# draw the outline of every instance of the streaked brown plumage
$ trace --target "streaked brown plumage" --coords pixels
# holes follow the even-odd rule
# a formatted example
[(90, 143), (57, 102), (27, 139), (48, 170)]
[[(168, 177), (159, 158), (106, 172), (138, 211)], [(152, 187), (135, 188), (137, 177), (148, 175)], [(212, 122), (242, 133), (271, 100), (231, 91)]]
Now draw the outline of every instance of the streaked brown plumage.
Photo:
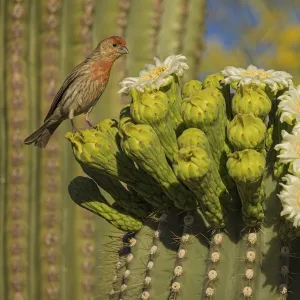
[(46, 146), (50, 138), (62, 121), (69, 118), (71, 121), (73, 129), (75, 129), (73, 121), (74, 116), (84, 113), (86, 122), (91, 126), (89, 119), (89, 114), (97, 102), (104, 91), (109, 79), (110, 71), (114, 61), (124, 54), (128, 53), (125, 42), (121, 37), (113, 36), (100, 42), (90, 55), (80, 64), (78, 65), (66, 79), (56, 95), (53, 101), (49, 111), (41, 127), (24, 140), (25, 145), (34, 143), (35, 146), (42, 148)]

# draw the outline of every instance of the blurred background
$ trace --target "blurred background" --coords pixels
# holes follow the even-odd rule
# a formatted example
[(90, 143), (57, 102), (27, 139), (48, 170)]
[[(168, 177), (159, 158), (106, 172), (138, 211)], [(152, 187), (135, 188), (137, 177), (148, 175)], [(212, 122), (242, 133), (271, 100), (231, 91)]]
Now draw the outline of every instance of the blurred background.
[[(118, 82), (127, 76), (136, 76), (146, 63), (151, 63), (154, 56), (164, 59), (169, 55), (181, 53), (187, 57), (190, 68), (183, 79), (202, 78), (207, 74), (217, 72), (227, 66), (245, 67), (251, 64), (270, 69), (290, 71), (298, 84), (300, 77), (300, 2), (296, 0), (254, 0), (250, 1), (226, 0), (77, 0), (0, 0), (0, 210), (0, 299), (7, 300), (67, 300), (107, 299), (121, 233), (99, 218), (76, 206), (69, 197), (67, 188), (71, 179), (82, 172), (73, 157), (70, 146), (64, 136), (72, 127), (66, 121), (51, 140), (47, 148), (42, 150), (23, 145), (24, 138), (40, 125), (61, 83), (75, 65), (82, 61), (99, 41), (111, 35), (121, 35), (126, 39), (130, 53), (114, 65), (108, 87), (91, 116), (95, 123), (106, 117), (118, 118), (119, 110), (129, 99), (120, 98)], [(79, 128), (84, 126), (83, 117), (78, 117), (75, 122)]]

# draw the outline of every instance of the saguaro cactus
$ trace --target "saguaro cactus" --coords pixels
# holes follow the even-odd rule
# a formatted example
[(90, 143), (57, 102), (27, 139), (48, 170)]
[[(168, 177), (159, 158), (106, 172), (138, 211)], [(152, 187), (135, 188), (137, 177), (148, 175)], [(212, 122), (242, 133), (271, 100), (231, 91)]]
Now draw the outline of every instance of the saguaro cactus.
[[(58, 88), (71, 70), (85, 58), (99, 41), (112, 35), (121, 35), (127, 41), (131, 56), (117, 63), (112, 71), (110, 81), (92, 118), (117, 117), (123, 102), (117, 94), (119, 83), (129, 71), (138, 70), (150, 59), (164, 50), (166, 43), (172, 52), (181, 51), (194, 61), (195, 68), (188, 71), (191, 76), (195, 76), (199, 66), (204, 25), (205, 0), (155, 1), (125, 0), (14, 0), (10, 1), (0, 0), (0, 108), (0, 134), (1, 138), (0, 165), (0, 220), (2, 232), (0, 238), (0, 298), (9, 300), (24, 299), (48, 299), (52, 300), (101, 298), (105, 298), (105, 289), (98, 288), (97, 278), (102, 278), (104, 284), (114, 272), (110, 264), (119, 254), (110, 250), (111, 243), (118, 246), (122, 244), (116, 237), (121, 231), (107, 222), (69, 201), (67, 184), (74, 176), (82, 174), (81, 168), (74, 162), (68, 142), (62, 137), (71, 128), (67, 121), (52, 139), (48, 147), (42, 151), (23, 145), (22, 141), (32, 131), (40, 125)], [(159, 210), (171, 201), (151, 176), (142, 170), (138, 170), (130, 176), (144, 178), (139, 186), (127, 184), (127, 188), (115, 178), (97, 174), (93, 176), (105, 196), (111, 195), (118, 204), (112, 205), (111, 199), (103, 206), (111, 212), (120, 208), (130, 210), (133, 218), (145, 219), (154, 208)], [(170, 16), (174, 16), (174, 22), (165, 22)], [(79, 128), (83, 126), (79, 117), (76, 121)], [(89, 169), (87, 173), (92, 176), (94, 171)], [(191, 37), (185, 42), (187, 32)], [(143, 192), (142, 198), (136, 191)], [(96, 234), (101, 229), (103, 235)]]
[[(67, 134), (77, 161), (92, 179), (76, 178), (68, 185), (72, 199), (82, 205), (86, 197), (92, 198), (95, 204), (83, 206), (112, 222), (112, 214), (105, 215), (101, 207), (105, 201), (90, 186), (94, 186), (98, 176), (117, 179), (128, 184), (124, 188), (124, 198), (129, 199), (138, 195), (141, 202), (149, 202), (148, 215), (136, 216), (143, 224), (139, 229), (132, 225), (130, 231), (119, 237), (124, 245), (118, 250), (119, 257), (115, 262), (115, 274), (107, 291), (108, 299), (183, 299), (226, 299), (230, 300), (241, 299), (298, 299), (299, 285), (290, 283), (298, 280), (300, 267), (296, 259), (300, 249), (295, 242), (300, 235), (300, 213), (299, 204), (300, 182), (300, 156), (299, 152), (300, 132), (298, 102), (300, 98), (300, 85), (297, 89), (292, 86), (292, 77), (286, 72), (257, 70), (253, 65), (246, 70), (227, 67), (221, 73), (209, 75), (202, 83), (193, 79), (181, 87), (180, 79), (187, 66), (184, 57), (172, 56), (154, 66), (148, 66), (139, 78), (129, 78), (121, 82), (121, 91), (130, 94), (132, 102), (121, 111), (120, 120), (104, 120), (93, 129), (84, 130), (79, 134)], [(131, 220), (132, 209), (118, 205), (118, 194), (111, 204), (122, 217), (114, 216), (115, 220)], [(142, 190), (136, 187), (145, 184), (143, 177), (147, 175), (153, 189), (157, 191), (155, 202), (150, 200)], [(176, 111), (180, 111), (183, 125), (178, 132), (171, 116)], [(279, 177), (274, 165), (275, 160), (278, 166), (289, 165)], [(124, 176), (123, 165), (127, 165), (130, 174)], [(284, 129), (279, 136), (277, 126)], [(105, 189), (105, 181), (100, 182), (100, 186)], [(269, 135), (270, 127), (276, 134)], [(87, 188), (92, 195), (86, 196)], [(140, 172), (142, 176), (131, 176)], [(277, 159), (273, 151), (278, 151)], [(105, 159), (101, 159), (105, 152)]]

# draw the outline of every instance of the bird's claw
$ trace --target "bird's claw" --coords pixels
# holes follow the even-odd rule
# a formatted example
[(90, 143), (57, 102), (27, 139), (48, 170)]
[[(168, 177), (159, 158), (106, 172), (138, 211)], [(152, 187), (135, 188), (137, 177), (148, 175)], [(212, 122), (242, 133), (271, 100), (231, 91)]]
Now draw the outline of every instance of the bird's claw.
[(73, 127), (72, 130), (73, 134), (74, 134), (78, 133), (82, 138), (83, 136), (83, 135), (81, 131), (82, 130), (77, 129), (79, 128)]

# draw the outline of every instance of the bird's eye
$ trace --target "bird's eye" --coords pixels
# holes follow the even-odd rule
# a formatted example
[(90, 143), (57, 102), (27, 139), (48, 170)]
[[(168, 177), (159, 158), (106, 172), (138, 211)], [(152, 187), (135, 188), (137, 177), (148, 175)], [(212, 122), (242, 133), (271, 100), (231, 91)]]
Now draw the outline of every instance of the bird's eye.
[(116, 47), (118, 45), (114, 43), (113, 46), (114, 47)]

